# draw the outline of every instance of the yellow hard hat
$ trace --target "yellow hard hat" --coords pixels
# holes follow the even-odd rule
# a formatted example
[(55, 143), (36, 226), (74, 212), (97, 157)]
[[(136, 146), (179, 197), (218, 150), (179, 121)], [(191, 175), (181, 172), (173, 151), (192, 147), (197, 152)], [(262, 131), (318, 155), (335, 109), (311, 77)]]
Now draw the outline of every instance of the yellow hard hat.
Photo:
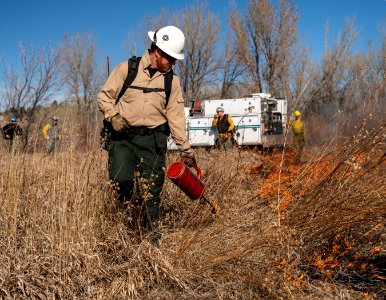
[(301, 115), (300, 111), (296, 110), (294, 113), (294, 117), (295, 116), (299, 117)]

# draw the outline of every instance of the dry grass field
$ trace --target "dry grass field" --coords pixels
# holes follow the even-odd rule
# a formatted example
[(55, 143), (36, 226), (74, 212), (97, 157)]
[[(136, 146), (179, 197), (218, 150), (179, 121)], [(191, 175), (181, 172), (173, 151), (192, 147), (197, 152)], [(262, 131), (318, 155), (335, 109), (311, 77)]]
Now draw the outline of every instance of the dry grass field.
[[(385, 123), (370, 132), (360, 127), (354, 136), (328, 152), (322, 148), (306, 155), (306, 162), (295, 164), (292, 149), (278, 150), (271, 153), (259, 153), (251, 149), (235, 149), (229, 152), (197, 150), (197, 157), (207, 188), (207, 196), (221, 205), (221, 211), (215, 215), (211, 214), (210, 207), (187, 198), (170, 180), (166, 179), (163, 193), (160, 230), (163, 234), (159, 247), (153, 246), (145, 235), (141, 240), (128, 226), (127, 220), (115, 201), (115, 196), (107, 180), (107, 153), (100, 150), (81, 152), (69, 147), (47, 158), (42, 153), (10, 155), (3, 150), (0, 161), (0, 299), (245, 299), (382, 299), (386, 298), (385, 241), (386, 210), (385, 167)], [(180, 159), (177, 153), (169, 153), (168, 165)]]

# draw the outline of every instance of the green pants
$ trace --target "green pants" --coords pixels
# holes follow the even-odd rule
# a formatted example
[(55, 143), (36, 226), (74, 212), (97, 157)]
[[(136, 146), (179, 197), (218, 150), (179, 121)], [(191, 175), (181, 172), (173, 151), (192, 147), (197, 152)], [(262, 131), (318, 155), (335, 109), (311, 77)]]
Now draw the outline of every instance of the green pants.
[(304, 134), (294, 134), (294, 144), (296, 151), (296, 161), (299, 162), (301, 161), (301, 159), (305, 142)]
[(48, 139), (47, 143), (47, 147), (46, 152), (48, 156), (51, 152), (57, 151), (59, 144), (59, 139), (55, 138), (51, 138), (49, 139)]
[(229, 150), (233, 148), (233, 139), (232, 135), (229, 134), (225, 136), (221, 135), (219, 135), (216, 141), (216, 144), (219, 149), (225, 150)]
[(15, 139), (7, 139), (6, 142), (6, 147), (9, 152), (10, 153), (14, 155), (19, 152), (21, 147), (20, 146), (21, 143), (19, 139), (17, 138)]
[(13, 139), (7, 139), (5, 140), (6, 142), (6, 147), (8, 151), (9, 152), (11, 153), (12, 152), (13, 144)]
[(148, 135), (135, 135), (129, 138), (123, 139), (112, 139), (109, 143), (109, 178), (117, 185), (119, 194), (118, 199), (123, 202), (134, 204), (140, 211), (139, 217), (143, 220), (138, 220), (145, 232), (155, 230), (159, 216), (160, 199), (160, 195), (164, 181), (165, 170), (165, 162), (167, 142), (167, 136), (162, 131)]

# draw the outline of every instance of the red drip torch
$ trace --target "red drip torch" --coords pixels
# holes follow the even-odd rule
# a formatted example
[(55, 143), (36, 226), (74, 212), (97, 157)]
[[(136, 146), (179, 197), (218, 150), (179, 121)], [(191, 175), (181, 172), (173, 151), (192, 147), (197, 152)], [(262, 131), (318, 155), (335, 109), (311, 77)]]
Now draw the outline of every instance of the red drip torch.
[(220, 210), (218, 205), (213, 202), (208, 200), (204, 195), (206, 189), (204, 184), (201, 180), (201, 170), (195, 163), (190, 166), (195, 169), (197, 173), (196, 176), (184, 162), (188, 159), (184, 158), (179, 162), (174, 163), (168, 168), (167, 174), (171, 181), (177, 185), (190, 199), (195, 200), (200, 199), (200, 202), (203, 203), (207, 202), (212, 208), (212, 213), (216, 213)]

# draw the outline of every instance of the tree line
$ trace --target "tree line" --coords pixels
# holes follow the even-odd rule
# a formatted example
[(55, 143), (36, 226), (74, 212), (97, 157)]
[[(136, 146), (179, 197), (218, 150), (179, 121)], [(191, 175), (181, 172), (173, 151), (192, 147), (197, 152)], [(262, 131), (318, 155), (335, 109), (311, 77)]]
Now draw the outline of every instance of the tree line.
[[(290, 110), (299, 109), (309, 118), (324, 120), (327, 125), (326, 132), (336, 129), (336, 116), (344, 123), (368, 112), (383, 118), (385, 93), (386, 47), (386, 23), (380, 30), (381, 44), (379, 48), (370, 47), (366, 52), (354, 54), (353, 49), (358, 33), (353, 19), (347, 19), (339, 33), (331, 33), (335, 39), (332, 44), (325, 43), (322, 57), (316, 62), (311, 58), (309, 50), (299, 37), (299, 12), (292, 1), (248, 0), (245, 10), (241, 11), (231, 2), (226, 34), (220, 34), (220, 17), (210, 10), (206, 2), (198, 1), (191, 4), (181, 11), (162, 11), (158, 16), (150, 16), (138, 25), (141, 30), (132, 29), (132, 38), (138, 38), (149, 44), (144, 33), (158, 27), (173, 24), (182, 29), (186, 36), (185, 59), (177, 63), (175, 70), (180, 77), (187, 106), (192, 99), (234, 98), (247, 96), (257, 92), (267, 92), (276, 97), (282, 97), (288, 99)], [(2, 64), (3, 86), (2, 100), (4, 108), (27, 120), (25, 142), (34, 123), (38, 109), (56, 100), (60, 103), (72, 102), (75, 106), (80, 126), (86, 130), (95, 126), (96, 96), (106, 78), (106, 73), (97, 60), (97, 46), (92, 33), (65, 33), (60, 46), (47, 45), (39, 49), (34, 49), (28, 44), (20, 44), (20, 65), (16, 67)], [(326, 42), (331, 34), (326, 23)], [(126, 43), (131, 56), (130, 43)], [(135, 36), (141, 32), (141, 37)]]

